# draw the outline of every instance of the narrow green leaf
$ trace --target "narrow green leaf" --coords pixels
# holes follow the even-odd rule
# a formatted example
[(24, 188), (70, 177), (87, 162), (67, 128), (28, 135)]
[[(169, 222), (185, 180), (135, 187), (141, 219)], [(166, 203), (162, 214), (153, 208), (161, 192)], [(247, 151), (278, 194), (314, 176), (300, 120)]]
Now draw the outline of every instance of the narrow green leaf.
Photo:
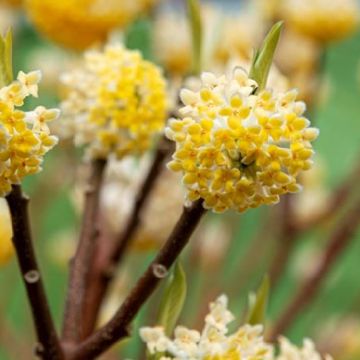
[(254, 49), (253, 60), (252, 58), (251, 66), (250, 75), (254, 70), (255, 64), (258, 58), (260, 50), (258, 49)]
[(250, 72), (250, 77), (258, 83), (258, 87), (257, 92), (265, 88), (275, 52), (280, 36), (283, 25), (283, 22), (279, 21), (271, 29), (265, 39), (260, 50), (256, 51), (254, 55)]
[(185, 301), (187, 289), (186, 280), (186, 275), (179, 261), (175, 265), (173, 272), (166, 286), (160, 307), (160, 311), (158, 320), (158, 324), (163, 326), (165, 331), (166, 335), (170, 336), (174, 328), (183, 307)]
[(266, 275), (263, 279), (261, 284), (256, 293), (257, 294), (249, 294), (249, 308), (246, 320), (246, 323), (253, 325), (260, 324), (264, 324), (266, 316), (267, 307), (270, 287), (270, 281), (268, 276)]
[(0, 36), (0, 86), (2, 87), (7, 85), (12, 82), (13, 78), (12, 63), (12, 31), (8, 30), (5, 36)]
[(203, 34), (200, 5), (199, 0), (187, 0), (188, 16), (192, 37), (193, 57), (193, 67), (192, 71), (195, 76), (201, 73), (202, 67), (202, 42)]

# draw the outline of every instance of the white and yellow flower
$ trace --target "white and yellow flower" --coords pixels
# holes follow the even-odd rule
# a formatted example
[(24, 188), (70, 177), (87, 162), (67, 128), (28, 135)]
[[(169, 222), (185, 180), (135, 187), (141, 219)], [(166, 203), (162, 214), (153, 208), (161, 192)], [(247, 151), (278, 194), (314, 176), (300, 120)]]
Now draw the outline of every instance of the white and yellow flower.
[(24, 103), (25, 98), (31, 95), (37, 97), (38, 87), (38, 83), (42, 77), (40, 71), (34, 71), (27, 74), (20, 72), (16, 80), (0, 89), (0, 157), (1, 161), (0, 168), (0, 196), (5, 196), (10, 190), (12, 184), (18, 184), (25, 176), (40, 172), (43, 157), (57, 142), (57, 138), (49, 133), (48, 123), (58, 118), (59, 114), (59, 109), (47, 109), (41, 106), (32, 111), (25, 112), (19, 109)]
[(163, 128), (165, 123), (167, 110), (166, 91), (166, 83), (160, 69), (149, 61), (144, 60), (139, 52), (125, 49), (121, 44), (108, 46), (102, 51), (93, 50), (86, 52), (84, 61), (74, 70), (64, 74), (61, 79), (64, 85), (67, 96), (61, 104), (64, 116), (64, 128), (73, 139), (77, 145), (87, 145), (87, 154), (93, 158), (106, 158), (113, 153), (118, 159), (128, 154), (140, 155), (151, 146), (154, 135), (158, 134)]
[(183, 118), (171, 120), (166, 130), (167, 137), (176, 142), (176, 150), (168, 167), (183, 174), (183, 182), (187, 190), (187, 200), (193, 201), (203, 198), (205, 207), (220, 212), (230, 209), (240, 211), (266, 204), (274, 204), (279, 201), (280, 195), (290, 192), (298, 192), (301, 188), (297, 181), (298, 174), (311, 168), (313, 151), (311, 143), (318, 135), (318, 129), (310, 127), (310, 121), (303, 116), (306, 108), (304, 103), (297, 100), (297, 94), (295, 90), (277, 93), (271, 89), (265, 89), (256, 94), (257, 84), (240, 68), (235, 68), (231, 75), (217, 77), (211, 73), (203, 73), (201, 88), (197, 91), (182, 89), (181, 100), (185, 106), (179, 110)]
[(150, 354), (161, 354), (160, 360), (273, 360), (331, 360), (330, 356), (323, 357), (315, 350), (315, 346), (311, 340), (305, 339), (303, 347), (299, 348), (292, 344), (285, 338), (280, 338), (280, 351), (278, 355), (275, 355), (274, 346), (265, 341), (263, 335), (263, 326), (259, 325), (254, 326), (246, 324), (240, 327), (233, 333), (228, 335), (228, 324), (235, 318), (227, 308), (227, 297), (223, 294), (210, 305), (210, 311), (205, 320), (205, 324), (201, 333), (195, 330), (188, 329), (182, 326), (176, 326), (174, 333), (174, 341), (166, 336), (163, 328), (159, 326), (153, 327), (144, 327), (140, 329), (140, 336), (145, 343)]

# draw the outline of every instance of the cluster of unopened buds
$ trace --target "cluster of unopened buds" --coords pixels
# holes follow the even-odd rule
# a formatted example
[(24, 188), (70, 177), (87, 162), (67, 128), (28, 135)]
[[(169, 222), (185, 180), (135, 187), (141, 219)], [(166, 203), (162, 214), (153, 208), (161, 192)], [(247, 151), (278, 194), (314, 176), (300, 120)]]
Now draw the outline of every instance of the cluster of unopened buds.
[(210, 312), (205, 318), (205, 324), (201, 333), (196, 330), (192, 330), (182, 326), (176, 326), (173, 340), (166, 336), (163, 327), (145, 327), (140, 329), (140, 336), (147, 345), (149, 353), (159, 355), (159, 360), (227, 360), (231, 359), (254, 360), (331, 360), (330, 356), (322, 357), (316, 350), (312, 341), (307, 339), (304, 342), (303, 347), (299, 348), (292, 344), (286, 338), (280, 338), (280, 350), (278, 355), (275, 355), (274, 346), (265, 341), (263, 335), (263, 326), (246, 324), (237, 329), (233, 334), (228, 335), (228, 324), (234, 320), (234, 315), (227, 309), (228, 301), (227, 296), (223, 295), (210, 304)]
[(86, 52), (84, 63), (79, 64), (78, 68), (62, 76), (67, 95), (61, 106), (63, 111), (64, 125), (69, 135), (74, 137), (76, 145), (88, 145), (88, 157), (93, 158), (106, 158), (113, 153), (118, 159), (128, 154), (141, 154), (150, 147), (154, 134), (159, 133), (164, 126), (167, 108), (166, 97), (166, 83), (160, 69), (150, 62), (143, 59), (139, 51), (128, 50), (120, 45), (109, 45), (102, 51), (93, 50)]
[(41, 78), (41, 73), (38, 71), (34, 71), (27, 74), (20, 72), (16, 80), (0, 89), (0, 158), (1, 162), (0, 169), (0, 196), (3, 197), (11, 190), (11, 185), (20, 183), (25, 176), (40, 172), (44, 154), (50, 150), (57, 142), (57, 138), (51, 134), (47, 123), (54, 120), (59, 116), (59, 109), (47, 109), (42, 106), (38, 106), (32, 111), (26, 112), (18, 109), (23, 105), (26, 98), (31, 95), (37, 97), (38, 89), (38, 84)]
[(171, 170), (183, 172), (183, 181), (187, 189), (187, 199), (192, 202), (200, 198), (204, 199), (204, 207), (220, 212), (230, 209), (242, 212), (249, 208), (254, 208), (264, 204), (274, 204), (278, 202), (280, 195), (290, 192), (298, 192), (301, 188), (297, 181), (298, 173), (311, 168), (313, 151), (311, 142), (317, 138), (319, 131), (315, 128), (309, 127), (310, 121), (303, 116), (306, 109), (305, 103), (296, 100), (297, 94), (295, 89), (281, 94), (268, 89), (257, 92), (257, 83), (248, 77), (247, 73), (241, 68), (236, 68), (230, 76), (217, 77), (211, 73), (204, 73), (201, 78), (202, 84), (199, 91), (182, 90), (181, 99), (185, 106), (179, 110), (183, 119), (172, 119), (166, 130), (167, 137), (176, 142), (176, 150), (171, 161), (168, 165)]

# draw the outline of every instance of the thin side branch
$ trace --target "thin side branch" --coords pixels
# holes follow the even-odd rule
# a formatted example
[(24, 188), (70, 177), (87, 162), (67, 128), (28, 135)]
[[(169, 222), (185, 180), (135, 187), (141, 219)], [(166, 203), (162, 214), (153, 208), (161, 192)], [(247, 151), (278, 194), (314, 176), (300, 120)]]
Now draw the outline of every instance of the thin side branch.
[(306, 231), (313, 228), (319, 224), (323, 223), (328, 220), (336, 214), (337, 210), (341, 210), (348, 201), (355, 188), (358, 186), (360, 177), (360, 163), (354, 169), (334, 191), (327, 207), (324, 212), (305, 222), (300, 223), (294, 221), (293, 211), (291, 201), (293, 197), (289, 195), (286, 196), (280, 206), (282, 206), (281, 217), (283, 222), (278, 241), (278, 250), (270, 266), (270, 277), (273, 289), (275, 288), (284, 273), (294, 249), (300, 236)]
[(139, 226), (141, 213), (161, 172), (164, 161), (171, 152), (173, 144), (164, 137), (159, 142), (151, 165), (147, 175), (137, 195), (131, 214), (124, 230), (114, 242), (113, 246), (106, 246), (106, 244), (99, 244), (99, 255), (95, 261), (95, 265), (91, 277), (91, 282), (87, 298), (86, 315), (84, 327), (84, 337), (87, 337), (94, 329), (101, 304), (106, 294), (108, 288), (114, 276), (114, 271), (110, 271), (116, 268), (122, 260), (130, 244), (134, 234)]
[(137, 283), (112, 319), (105, 325), (87, 339), (71, 354), (69, 354), (69, 359), (75, 360), (86, 359), (90, 360), (103, 353), (118, 341), (128, 336), (129, 330), (127, 329), (139, 311), (154, 291), (159, 283), (167, 274), (170, 268), (176, 260), (188, 242), (192, 234), (206, 211), (203, 207), (203, 200), (198, 200), (188, 208), (184, 208), (181, 216), (174, 229), (170, 235), (167, 241)]
[(301, 287), (289, 305), (281, 315), (275, 324), (270, 334), (270, 341), (275, 341), (279, 335), (283, 334), (293, 323), (304, 308), (314, 299), (317, 294), (327, 275), (332, 268), (334, 264), (342, 254), (353, 238), (360, 223), (360, 200), (359, 202), (345, 214), (338, 226), (334, 231), (331, 236), (322, 258), (317, 269), (314, 273)]
[(84, 313), (84, 305), (86, 297), (86, 291), (88, 287), (90, 270), (96, 247), (96, 240), (99, 234), (98, 226), (97, 226), (99, 206), (99, 200), (103, 176), (106, 165), (106, 160), (94, 160), (91, 164), (91, 172), (85, 192), (85, 205), (79, 241), (75, 256), (72, 261), (70, 273), (69, 285), (65, 308), (63, 331), (63, 341), (69, 345), (79, 342), (82, 338), (82, 328)]
[[(317, 216), (308, 221), (303, 223), (297, 224), (298, 231), (305, 231), (327, 220), (331, 217), (336, 213), (337, 209), (341, 209), (346, 203), (349, 199), (352, 193), (357, 186), (359, 186), (360, 178), (360, 161), (353, 170), (335, 190), (331, 198), (329, 205), (325, 211)], [(360, 157), (360, 153), (357, 158), (358, 160)]]
[(11, 193), (6, 198), (11, 213), (13, 233), (13, 242), (25, 287), (30, 305), (38, 341), (36, 348), (37, 356), (46, 360), (62, 360), (64, 359), (50, 311), (49, 305), (46, 297), (41, 275), (37, 262), (32, 242), (31, 231), (28, 213), (28, 198), (23, 195), (20, 185), (13, 185)]

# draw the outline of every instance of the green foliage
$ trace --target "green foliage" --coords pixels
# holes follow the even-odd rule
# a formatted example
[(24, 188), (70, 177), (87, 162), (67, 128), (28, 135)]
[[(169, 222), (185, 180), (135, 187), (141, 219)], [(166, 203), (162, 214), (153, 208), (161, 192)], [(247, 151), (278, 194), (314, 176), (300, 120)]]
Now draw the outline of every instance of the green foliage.
[(174, 328), (179, 317), (185, 301), (187, 290), (186, 275), (179, 261), (175, 265), (173, 272), (168, 281), (166, 286), (160, 307), (160, 311), (158, 319), (158, 324), (163, 326), (165, 330), (165, 335), (170, 335)]
[(202, 22), (201, 17), (200, 4), (198, 0), (187, 0), (189, 23), (191, 30), (192, 37), (193, 57), (193, 68), (192, 70), (195, 75), (200, 73), (202, 69), (202, 41), (203, 35)]
[(0, 86), (2, 87), (7, 85), (12, 82), (13, 78), (12, 61), (12, 31), (8, 30), (5, 36), (0, 36)]
[(263, 279), (256, 293), (250, 293), (249, 298), (249, 307), (246, 319), (246, 323), (253, 325), (261, 324), (265, 323), (267, 308), (268, 300), (269, 296), (270, 284), (269, 277), (266, 275)]
[(263, 43), (261, 48), (255, 52), (250, 72), (250, 77), (258, 83), (257, 91), (260, 91), (265, 88), (268, 77), (273, 60), (274, 54), (279, 40), (283, 25), (283, 22), (277, 22), (271, 29), (265, 39)]
[(152, 24), (150, 20), (146, 18), (140, 18), (126, 29), (125, 36), (125, 42), (126, 46), (130, 49), (140, 50), (144, 58), (151, 61), (154, 59), (153, 51), (152, 46)]

